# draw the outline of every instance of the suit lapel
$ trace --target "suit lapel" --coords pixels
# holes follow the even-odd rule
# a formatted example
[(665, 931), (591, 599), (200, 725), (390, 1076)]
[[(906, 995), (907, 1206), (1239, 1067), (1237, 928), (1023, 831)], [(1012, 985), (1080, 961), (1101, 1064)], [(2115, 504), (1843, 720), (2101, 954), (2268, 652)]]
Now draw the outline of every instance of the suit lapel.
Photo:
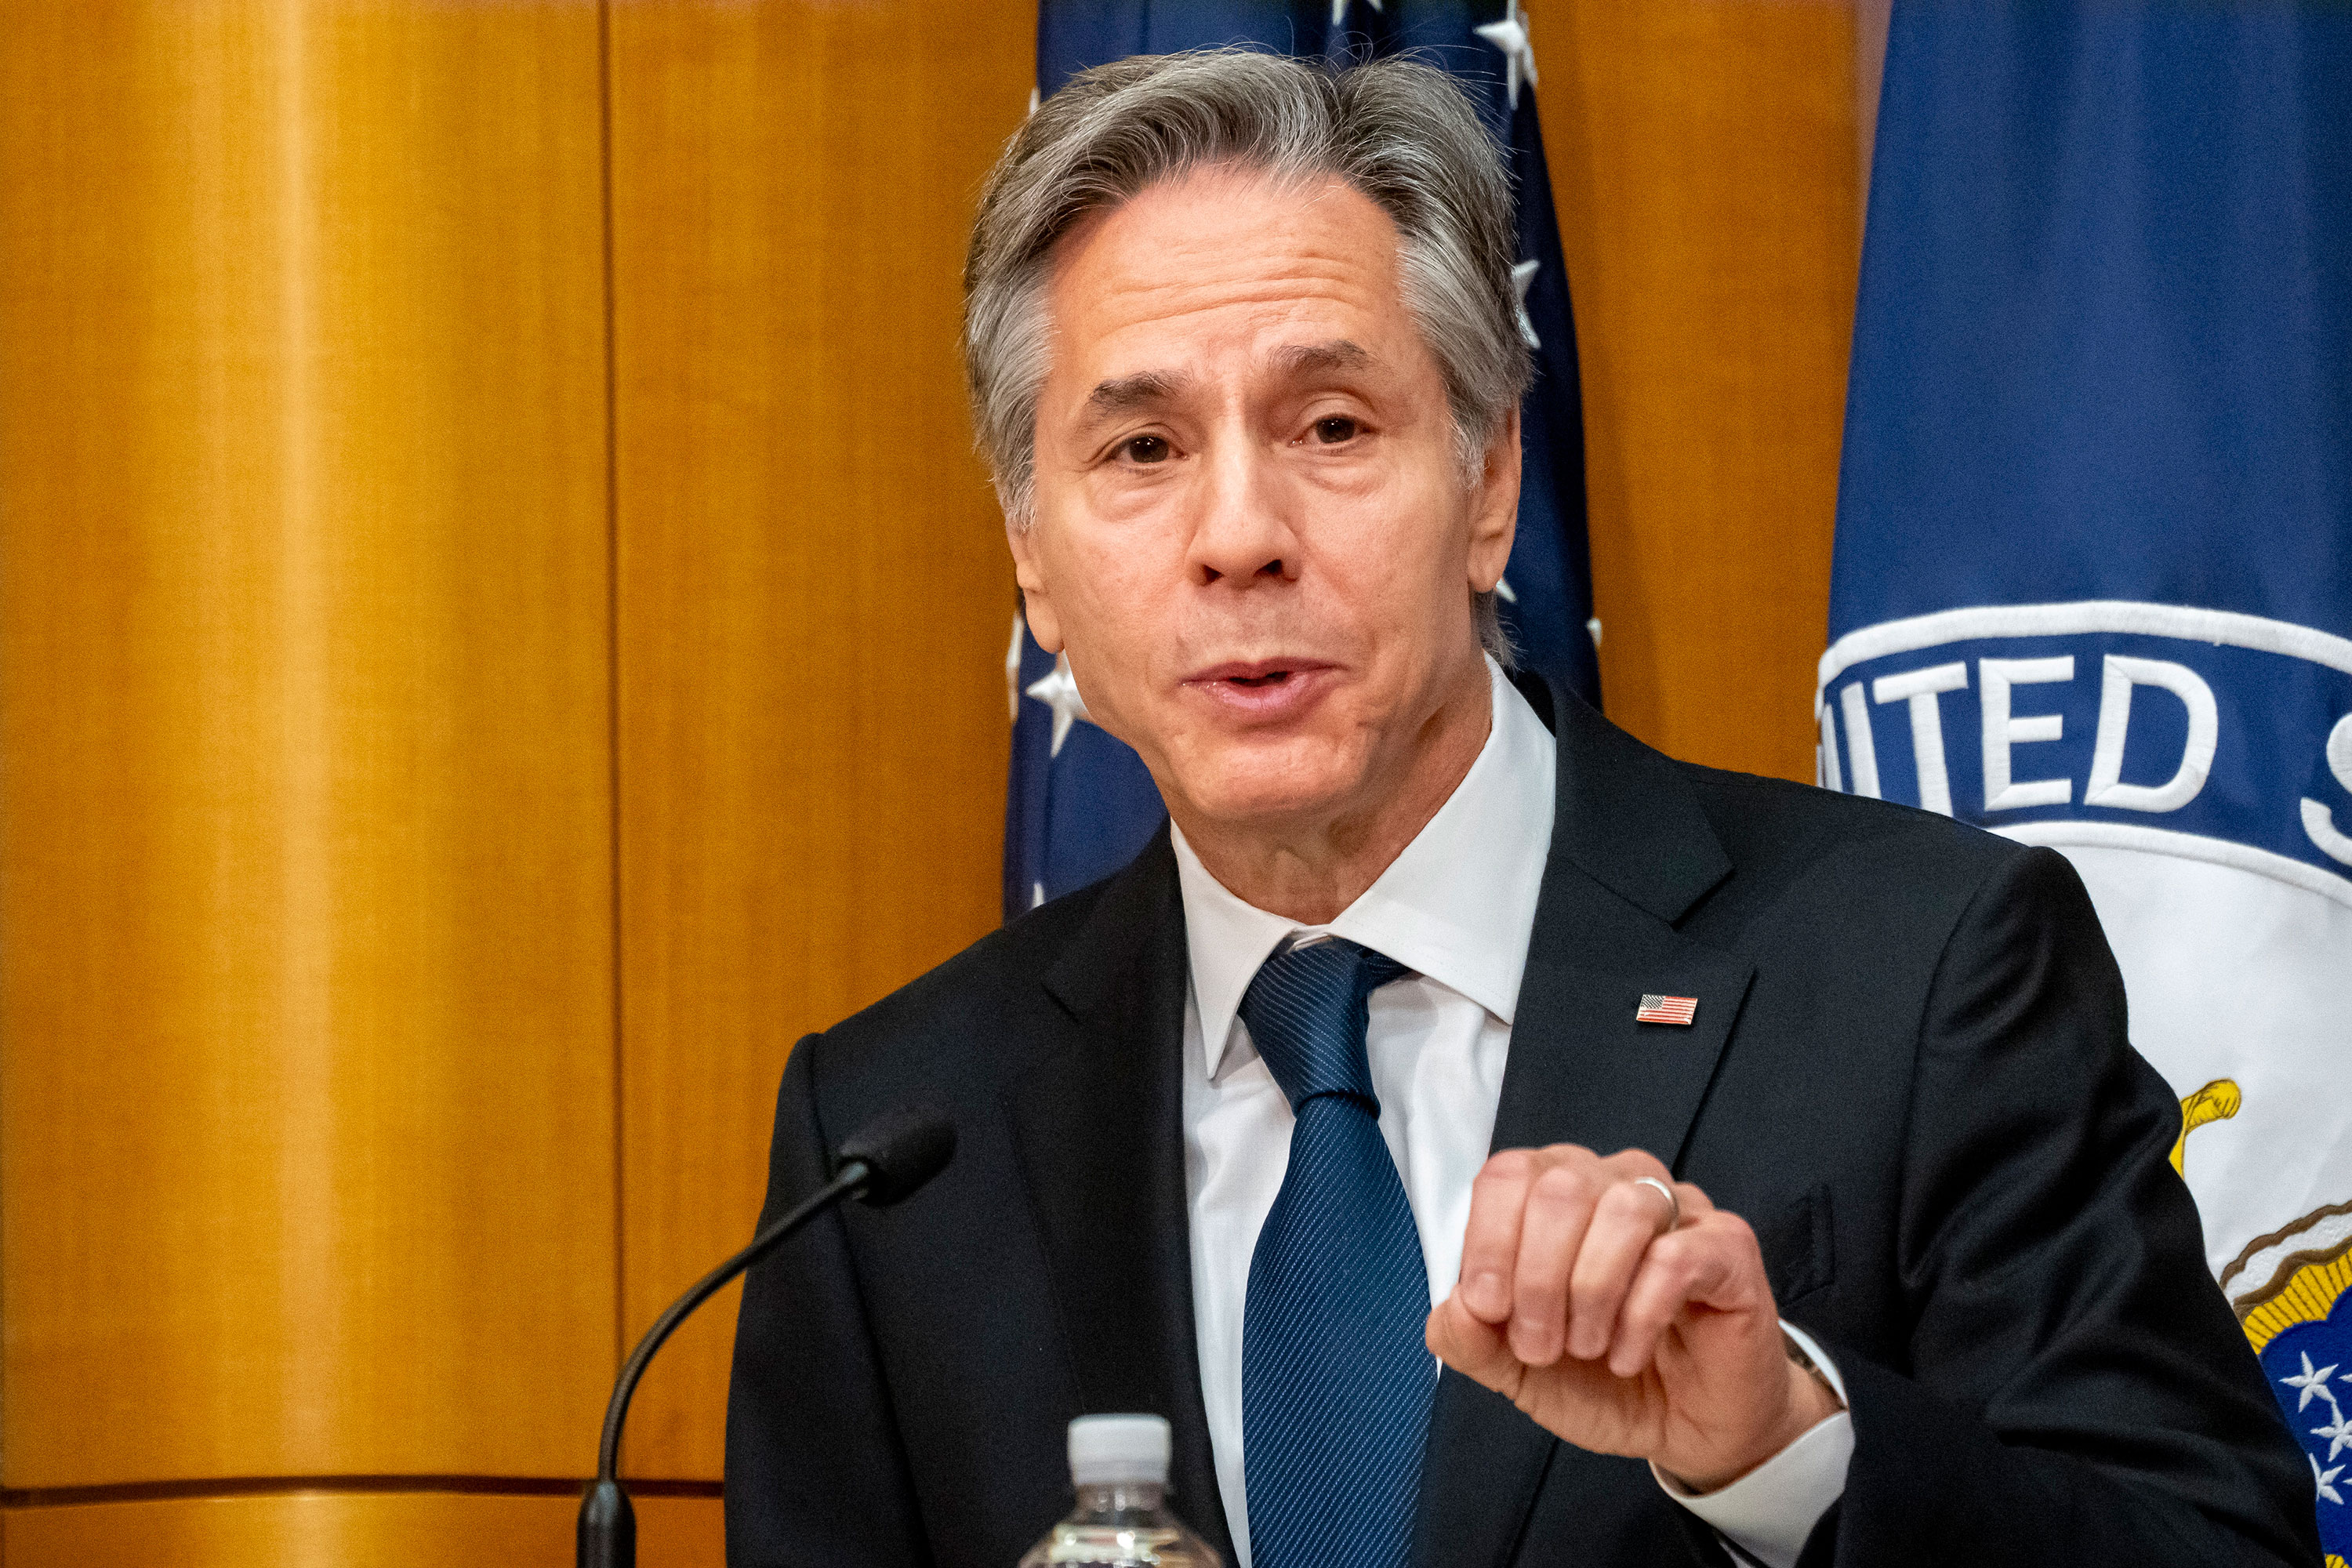
[(1103, 891), (1089, 920), (1045, 976), (1045, 987), (1078, 1026), (1072, 1046), (1046, 1057), (1008, 1092), (1008, 1110), (1083, 1408), (1087, 1413), (1163, 1413), (1173, 1426), (1172, 1483), (1180, 1513), (1233, 1561), (1202, 1396), (1192, 1307), (1187, 1189), (1183, 1165), (1181, 1047), (1188, 970), (1181, 898), (1172, 852), (1165, 827), (1149, 848)]
[[(1510, 1042), (1492, 1147), (1497, 1150), (1573, 1142), (1606, 1154), (1638, 1146), (1679, 1168), (1683, 1148), (1753, 976), (1747, 962), (1680, 934), (1675, 924), (1732, 869), (1680, 771), (1568, 695), (1553, 693), (1559, 752), (1555, 827)], [(1622, 1464), (1560, 1446), (1505, 1400), (1449, 1372), (1442, 1379), (1433, 1413), (1414, 1560), (1421, 1564), (1497, 1565), (1507, 1561), (1547, 1471), (1568, 1486), (1622, 1486)], [(1638, 1025), (1633, 1018), (1642, 995), (1654, 993), (1698, 999), (1692, 1026)]]

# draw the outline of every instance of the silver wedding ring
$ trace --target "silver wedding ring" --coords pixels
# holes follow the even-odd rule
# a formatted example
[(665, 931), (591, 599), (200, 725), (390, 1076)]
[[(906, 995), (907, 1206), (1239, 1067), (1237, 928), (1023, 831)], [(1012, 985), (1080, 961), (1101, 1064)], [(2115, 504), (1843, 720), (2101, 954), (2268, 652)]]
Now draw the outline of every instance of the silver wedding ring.
[(1633, 1184), (1647, 1186), (1654, 1190), (1664, 1197), (1668, 1205), (1666, 1219), (1659, 1233), (1663, 1236), (1676, 1229), (1680, 1224), (1681, 1213), (1678, 1198), (1667, 1184), (1654, 1177), (1645, 1176), (1634, 1179)]

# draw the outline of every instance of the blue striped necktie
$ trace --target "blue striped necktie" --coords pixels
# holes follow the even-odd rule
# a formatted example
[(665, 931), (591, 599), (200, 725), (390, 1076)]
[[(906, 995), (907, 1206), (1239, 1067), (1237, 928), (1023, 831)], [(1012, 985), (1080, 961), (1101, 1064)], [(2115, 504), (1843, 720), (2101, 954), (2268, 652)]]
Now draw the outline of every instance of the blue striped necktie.
[(1244, 1340), (1244, 1457), (1253, 1568), (1404, 1568), (1409, 1553), (1436, 1366), (1423, 1342), (1430, 1295), (1423, 1256), (1401, 1177), (1380, 1130), (1365, 1043), (1370, 993), (1407, 972), (1393, 961), (1351, 942), (1334, 940), (1277, 952), (1258, 970), (1240, 1005), (1240, 1015), (1296, 1116), (1286, 1178), (1255, 1248), (1246, 1291)]

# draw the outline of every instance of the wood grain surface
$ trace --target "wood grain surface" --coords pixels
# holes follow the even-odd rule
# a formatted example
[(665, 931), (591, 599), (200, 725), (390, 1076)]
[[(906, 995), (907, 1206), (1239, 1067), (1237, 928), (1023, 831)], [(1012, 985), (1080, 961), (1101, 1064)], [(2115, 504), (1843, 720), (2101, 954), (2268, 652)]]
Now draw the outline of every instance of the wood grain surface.
[[(14, 1568), (52, 1564), (79, 1568), (571, 1568), (576, 1500), (565, 1495), (506, 1495), (453, 1491), (355, 1492), (323, 1491), (145, 1500), (0, 1510), (0, 1561)], [(723, 1562), (721, 1508), (716, 1498), (635, 1498), (640, 1561), (652, 1568), (719, 1568)]]
[(1861, 222), (1855, 12), (1849, 5), (1702, 0), (1581, 0), (1541, 6), (1536, 21), (1546, 147), (1570, 273), (1584, 385), (1591, 546), (1605, 704), (1611, 718), (1668, 753), (1709, 764), (1813, 782), (1812, 667), (1825, 643), (1829, 562)]
[[(789, 1047), (949, 957), (995, 925), (1007, 731), (1002, 663), (1013, 600), (1001, 521), (971, 446), (956, 350), (962, 247), (982, 174), (1024, 113), (1032, 78), (1034, 8), (1024, 0), (858, 5), (631, 5), (613, 12), (614, 216), (619, 474), (625, 1320), (640, 1325), (714, 1259), (747, 1241), (762, 1190), (775, 1089)], [(648, 1476), (717, 1476), (734, 1294), (684, 1330), (650, 1376), (632, 1419), (629, 1469)]]
[(216, 1477), (418, 1471), (559, 1476), (584, 1469), (615, 1341), (607, 546), (595, 14), (571, 6), (13, 5), (0, 70), (0, 1455), (11, 1489)]

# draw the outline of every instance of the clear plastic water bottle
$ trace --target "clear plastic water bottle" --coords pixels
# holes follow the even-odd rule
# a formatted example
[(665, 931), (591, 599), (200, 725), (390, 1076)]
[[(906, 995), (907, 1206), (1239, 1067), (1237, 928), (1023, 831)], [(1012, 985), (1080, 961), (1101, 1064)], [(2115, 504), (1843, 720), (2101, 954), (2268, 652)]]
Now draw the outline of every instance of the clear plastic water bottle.
[(1050, 1564), (1161, 1565), (1165, 1568), (1223, 1568), (1221, 1556), (1183, 1525), (1165, 1506), (1171, 1448), (1170, 1424), (1158, 1415), (1116, 1415), (1080, 1417), (1069, 1425), (1068, 1452), (1077, 1508), (1022, 1559), (1020, 1568), (1046, 1568)]

